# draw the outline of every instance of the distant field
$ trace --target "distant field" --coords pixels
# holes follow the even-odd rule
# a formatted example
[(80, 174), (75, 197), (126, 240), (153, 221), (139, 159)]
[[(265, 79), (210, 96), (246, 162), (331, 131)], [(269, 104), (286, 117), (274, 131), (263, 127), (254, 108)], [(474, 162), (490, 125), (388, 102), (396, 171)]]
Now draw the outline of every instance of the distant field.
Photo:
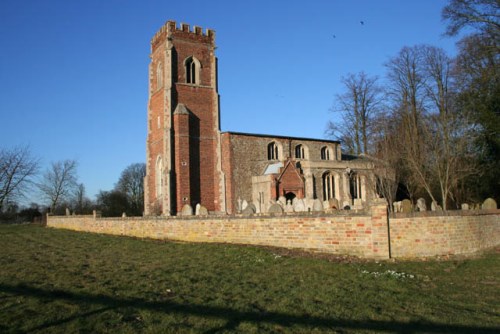
[(50, 229), (36, 226), (5, 226), (0, 226), (0, 333), (118, 333), (185, 333), (322, 333), (392, 332), (411, 333), (499, 333), (500, 327), (500, 254), (497, 250), (474, 259), (453, 259), (445, 261), (405, 262), (370, 262), (330, 257), (299, 256), (283, 250), (218, 244), (194, 244), (151, 241)]

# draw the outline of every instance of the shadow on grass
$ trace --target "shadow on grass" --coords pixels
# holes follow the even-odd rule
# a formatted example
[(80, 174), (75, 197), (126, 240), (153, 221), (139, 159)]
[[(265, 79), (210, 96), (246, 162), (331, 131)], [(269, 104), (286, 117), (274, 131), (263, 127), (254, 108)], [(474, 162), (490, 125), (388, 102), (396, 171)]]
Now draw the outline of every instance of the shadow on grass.
[(77, 303), (90, 303), (103, 306), (103, 308), (79, 315), (75, 315), (35, 327), (27, 331), (40, 330), (66, 323), (76, 319), (89, 316), (112, 309), (127, 307), (157, 311), (174, 314), (181, 314), (226, 320), (226, 324), (222, 327), (210, 329), (205, 333), (214, 333), (226, 330), (235, 330), (243, 322), (275, 324), (286, 327), (295, 325), (336, 330), (366, 330), (407, 333), (500, 333), (500, 327), (485, 327), (439, 324), (425, 321), (413, 322), (407, 322), (372, 320), (363, 321), (359, 320), (333, 319), (321, 317), (292, 315), (278, 312), (250, 312), (240, 311), (225, 307), (218, 307), (201, 305), (183, 304), (171, 301), (154, 302), (139, 298), (122, 299), (108, 296), (82, 293), (75, 293), (62, 290), (49, 290), (23, 285), (10, 285), (0, 284), (0, 291), (5, 293), (30, 297), (55, 300), (59, 299)]

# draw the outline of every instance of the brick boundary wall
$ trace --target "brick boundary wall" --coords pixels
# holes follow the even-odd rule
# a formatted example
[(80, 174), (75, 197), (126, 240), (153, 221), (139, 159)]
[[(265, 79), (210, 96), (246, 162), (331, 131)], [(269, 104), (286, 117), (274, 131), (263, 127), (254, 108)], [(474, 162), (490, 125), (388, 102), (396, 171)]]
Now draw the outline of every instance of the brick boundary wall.
[[(91, 216), (48, 216), (47, 226), (79, 231), (165, 240), (261, 245), (309, 250), (326, 253), (356, 256), (369, 259), (410, 258), (454, 254), (469, 254), (498, 245), (500, 241), (500, 210), (467, 214), (441, 216), (409, 214), (404, 217), (400, 214), (389, 222), (385, 202), (380, 201), (375, 203), (364, 213), (341, 211), (332, 214), (318, 213), (243, 216), (235, 215), (224, 216), (99, 218)], [(389, 235), (392, 242), (389, 250)]]
[(391, 244), (391, 255), (395, 258), (410, 258), (443, 255), (471, 254), (484, 249), (494, 247), (500, 244), (500, 210), (459, 211), (435, 212), (418, 212), (406, 214), (391, 214), (389, 219)]

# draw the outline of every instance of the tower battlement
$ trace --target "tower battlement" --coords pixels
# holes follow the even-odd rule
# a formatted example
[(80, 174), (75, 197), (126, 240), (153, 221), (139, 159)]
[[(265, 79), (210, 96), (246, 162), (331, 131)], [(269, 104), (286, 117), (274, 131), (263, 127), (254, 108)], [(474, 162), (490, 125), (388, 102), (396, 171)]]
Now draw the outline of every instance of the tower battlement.
[(166, 37), (170, 37), (175, 34), (176, 35), (187, 35), (184, 37), (201, 37), (208, 38), (210, 42), (214, 42), (215, 38), (215, 31), (207, 28), (204, 33), (202, 28), (198, 26), (191, 26), (185, 23), (180, 23), (178, 26), (177, 21), (169, 20), (159, 29), (153, 37), (151, 41), (152, 47), (162, 40)]

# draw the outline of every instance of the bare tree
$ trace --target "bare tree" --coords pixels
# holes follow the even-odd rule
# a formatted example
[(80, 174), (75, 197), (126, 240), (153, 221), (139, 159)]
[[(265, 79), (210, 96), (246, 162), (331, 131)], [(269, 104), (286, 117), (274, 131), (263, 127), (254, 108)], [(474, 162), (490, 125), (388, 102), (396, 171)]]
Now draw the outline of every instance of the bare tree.
[(121, 192), (126, 195), (131, 210), (130, 214), (135, 215), (142, 215), (144, 208), (144, 179), (146, 172), (146, 165), (143, 163), (135, 163), (130, 165), (124, 170), (122, 172), (119, 180), (115, 187), (115, 190)]
[(5, 204), (10, 201), (15, 201), (24, 196), (24, 194), (32, 183), (34, 177), (37, 173), (39, 169), (39, 160), (33, 157), (28, 147), (18, 147), (10, 150), (4, 149), (0, 149), (0, 212), (2, 212)]
[(448, 5), (443, 8), (442, 15), (443, 20), (448, 21), (448, 24), (446, 34), (450, 36), (454, 36), (465, 27), (471, 27), (483, 32), (486, 32), (496, 39), (500, 38), (500, 2), (497, 0), (451, 0)]
[(79, 183), (81, 184), (78, 184), (75, 190), (74, 195), (72, 202), (72, 206), (74, 210), (77, 214), (83, 214), (90, 213), (92, 209), (92, 201), (86, 196), (86, 192), (85, 187), (83, 183)]
[(403, 47), (398, 55), (390, 59), (386, 66), (388, 70), (387, 76), (389, 81), (387, 95), (392, 105), (392, 121), (398, 124), (398, 134), (400, 151), (402, 155), (406, 176), (404, 179), (411, 199), (413, 200), (414, 194), (422, 188), (421, 180), (428, 180), (427, 175), (420, 175), (423, 171), (424, 147), (422, 135), (422, 120), (425, 113), (425, 80), (423, 64), (423, 46)]
[(69, 199), (69, 198), (75, 191), (78, 185), (77, 182), (77, 162), (74, 160), (66, 160), (64, 161), (53, 162), (50, 167), (44, 174), (41, 181), (38, 183), (38, 187), (45, 198), (50, 204), (51, 212), (54, 212), (58, 204)]
[(335, 103), (331, 110), (341, 113), (342, 117), (342, 124), (336, 124), (330, 121), (327, 127), (327, 134), (334, 137), (339, 137), (343, 142), (345, 147), (349, 153), (358, 154), (367, 154), (373, 151), (371, 146), (372, 142), (372, 121), (379, 110), (381, 99), (381, 89), (377, 84), (378, 77), (369, 77), (363, 72), (356, 74), (349, 74), (341, 79), (346, 89), (345, 93), (337, 95)]

